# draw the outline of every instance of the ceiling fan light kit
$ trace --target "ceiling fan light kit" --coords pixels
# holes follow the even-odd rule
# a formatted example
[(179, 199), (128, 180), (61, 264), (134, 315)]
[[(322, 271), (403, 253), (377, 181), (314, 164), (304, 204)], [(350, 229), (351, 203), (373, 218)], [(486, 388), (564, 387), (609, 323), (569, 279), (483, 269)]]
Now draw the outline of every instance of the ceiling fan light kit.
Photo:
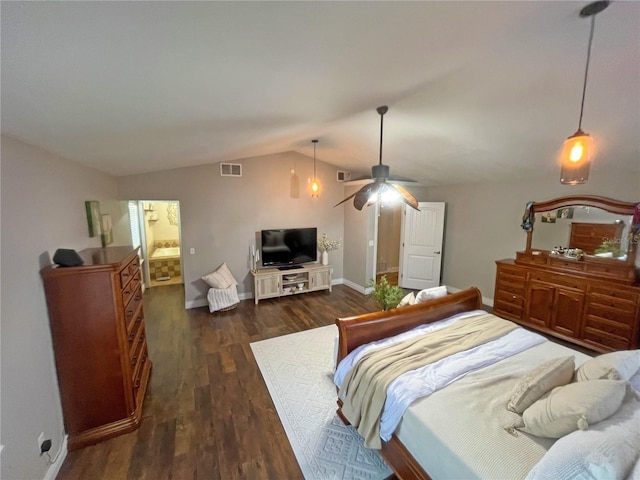
[(379, 202), (383, 204), (396, 202), (399, 199), (418, 211), (418, 202), (413, 195), (400, 185), (391, 184), (387, 182), (390, 176), (390, 170), (388, 165), (382, 164), (383, 119), (384, 114), (388, 111), (388, 106), (381, 106), (376, 109), (381, 118), (380, 121), (380, 135), (379, 164), (372, 167), (372, 175), (373, 181), (360, 189), (334, 206), (335, 207), (343, 203), (352, 198), (354, 207), (358, 210), (362, 210), (363, 207), (373, 205)]
[(583, 184), (588, 181), (590, 165), (594, 149), (593, 140), (589, 134), (582, 131), (581, 127), (583, 115), (588, 74), (595, 23), (595, 15), (607, 8), (610, 2), (607, 0), (599, 0), (584, 7), (580, 12), (580, 17), (591, 17), (591, 25), (582, 94), (579, 122), (577, 131), (565, 140), (561, 154), (561, 176), (560, 180), (561, 184), (575, 185), (579, 184)]

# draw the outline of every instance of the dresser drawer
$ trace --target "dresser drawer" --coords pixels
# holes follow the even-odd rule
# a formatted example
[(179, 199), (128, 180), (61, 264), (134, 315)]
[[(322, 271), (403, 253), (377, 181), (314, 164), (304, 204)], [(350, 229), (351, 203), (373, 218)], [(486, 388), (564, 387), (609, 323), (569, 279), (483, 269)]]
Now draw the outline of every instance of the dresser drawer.
[(130, 263), (121, 270), (119, 275), (120, 277), (120, 283), (123, 288), (134, 278), (136, 274), (139, 270), (139, 258), (137, 255)]
[(133, 369), (132, 382), (132, 386), (134, 390), (134, 395), (140, 387), (141, 383), (142, 375), (145, 365), (148, 360), (148, 354), (147, 350), (146, 343), (143, 343), (137, 356), (137, 361)]
[(524, 288), (521, 289), (519, 288), (514, 292), (508, 289), (503, 288), (496, 293), (495, 301), (500, 303), (504, 303), (521, 307), (523, 307), (524, 303)]
[(141, 297), (142, 295), (141, 289), (141, 285), (140, 272), (139, 271), (134, 274), (134, 276), (132, 279), (122, 290), (121, 294), (124, 306), (127, 306), (132, 297), (137, 294)]
[(614, 322), (628, 324), (633, 323), (635, 316), (635, 307), (633, 304), (626, 306), (630, 308), (620, 308), (617, 306), (603, 304), (590, 301), (587, 305), (587, 314), (601, 317)]
[(596, 294), (613, 298), (627, 300), (636, 304), (638, 300), (638, 293), (636, 292), (623, 289), (623, 288), (605, 285), (594, 285), (589, 288), (589, 293)]
[(612, 262), (611, 264), (597, 263), (590, 263), (586, 265), (586, 271), (590, 273), (610, 275), (618, 277), (627, 277), (630, 271), (629, 266), (623, 262), (619, 265)]
[(127, 332), (130, 332), (132, 325), (137, 319), (138, 312), (141, 308), (142, 304), (142, 297), (140, 293), (139, 295), (135, 295), (129, 303), (125, 308), (124, 313), (125, 324), (127, 328)]
[(130, 345), (130, 359), (132, 371), (135, 371), (135, 369), (138, 364), (142, 354), (142, 352), (146, 347), (146, 333), (144, 327), (140, 327), (140, 334)]
[(505, 278), (512, 277), (513, 279), (524, 280), (526, 279), (526, 271), (520, 268), (510, 265), (506, 265), (498, 264), (498, 277), (502, 277), (505, 276)]
[(141, 342), (145, 342), (145, 330), (143, 320), (134, 324), (134, 327), (127, 337), (128, 344), (128, 348), (129, 356), (132, 357), (134, 356), (136, 350)]
[(549, 257), (549, 265), (552, 267), (558, 267), (571, 270), (578, 271), (584, 271), (584, 263), (577, 260), (570, 260), (561, 258)]
[(582, 291), (586, 290), (586, 283), (584, 280), (568, 276), (544, 272), (532, 272), (530, 278), (532, 280), (571, 288)]
[(517, 304), (503, 301), (495, 299), (497, 300), (494, 303), (493, 309), (493, 313), (499, 316), (503, 316), (507, 318), (512, 318), (521, 319), (523, 315), (523, 307)]
[(588, 315), (583, 333), (584, 340), (613, 349), (628, 349), (631, 345), (631, 328), (627, 326), (611, 322), (595, 317)]

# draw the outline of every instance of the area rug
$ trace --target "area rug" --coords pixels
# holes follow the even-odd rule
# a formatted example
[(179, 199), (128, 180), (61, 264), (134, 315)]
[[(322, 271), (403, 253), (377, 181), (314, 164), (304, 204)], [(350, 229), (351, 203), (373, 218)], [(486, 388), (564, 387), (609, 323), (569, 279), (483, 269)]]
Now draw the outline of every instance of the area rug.
[(362, 439), (351, 426), (345, 426), (336, 414), (336, 390), (332, 380), (334, 365), (334, 340), (337, 334), (337, 326), (332, 325), (252, 343), (251, 347), (288, 438), (306, 480), (380, 480), (390, 475), (391, 471), (376, 451), (364, 448)]

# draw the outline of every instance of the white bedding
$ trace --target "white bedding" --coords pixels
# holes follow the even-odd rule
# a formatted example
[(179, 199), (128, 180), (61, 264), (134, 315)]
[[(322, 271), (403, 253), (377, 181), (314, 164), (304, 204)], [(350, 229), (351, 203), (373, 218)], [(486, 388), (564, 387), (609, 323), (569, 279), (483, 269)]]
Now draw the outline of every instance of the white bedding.
[[(401, 375), (389, 385), (380, 424), (380, 437), (385, 441), (390, 440), (408, 406), (416, 399), (430, 395), (437, 390), (445, 387), (467, 373), (485, 367), (545, 341), (545, 337), (519, 328), (501, 338), (449, 357)], [(347, 372), (366, 351), (388, 345), (419, 335), (434, 331), (475, 315), (486, 314), (485, 310), (477, 310), (419, 327), (408, 332), (376, 342), (352, 352), (339, 364), (333, 381), (340, 387)]]
[(516, 382), (534, 367), (552, 358), (573, 355), (578, 366), (591, 357), (548, 340), (507, 359), (467, 375), (443, 389), (413, 403), (407, 410), (396, 432), (399, 439), (433, 479), (520, 479), (525, 478), (527, 474), (553, 444), (554, 440), (520, 434), (516, 437), (506, 432), (504, 427), (512, 424), (521, 417), (507, 410), (505, 405)]
[[(537, 464), (545, 466), (543, 477), (550, 471), (542, 459), (567, 458), (567, 452), (572, 452), (570, 435), (602, 443), (602, 438), (581, 431), (568, 435), (566, 440), (560, 441), (532, 436), (524, 433), (514, 436), (504, 429), (519, 420), (520, 416), (506, 409), (506, 403), (516, 383), (533, 368), (552, 358), (574, 355), (576, 368), (592, 357), (550, 341), (539, 335), (520, 328), (502, 338), (468, 351), (450, 357), (399, 377), (389, 388), (381, 423), (381, 437), (387, 441), (394, 431), (401, 442), (433, 479), (524, 479)], [(390, 339), (381, 340), (356, 349), (338, 365), (334, 378), (336, 385), (340, 386), (347, 372), (366, 351), (449, 325), (466, 317), (487, 312), (473, 311), (417, 328)], [(640, 438), (640, 425), (635, 425), (640, 413), (636, 412), (631, 422), (630, 443), (636, 444), (635, 439)], [(621, 465), (628, 471), (631, 459), (621, 461), (618, 454), (610, 464), (608, 472), (621, 470)], [(575, 471), (583, 466), (603, 468), (597, 463), (602, 456), (590, 463), (571, 456)], [(640, 393), (640, 370), (629, 382)], [(620, 431), (621, 419), (614, 415), (609, 422)], [(626, 478), (636, 480), (640, 469), (637, 464), (635, 470)], [(588, 479), (599, 478), (586, 475), (575, 477)], [(558, 447), (545, 456), (556, 442)], [(633, 448), (627, 456), (633, 458)], [(420, 395), (427, 393), (425, 397), (415, 400)], [(417, 385), (418, 393), (411, 391)], [(636, 453), (640, 457), (640, 444)], [(610, 478), (624, 478), (619, 475)]]

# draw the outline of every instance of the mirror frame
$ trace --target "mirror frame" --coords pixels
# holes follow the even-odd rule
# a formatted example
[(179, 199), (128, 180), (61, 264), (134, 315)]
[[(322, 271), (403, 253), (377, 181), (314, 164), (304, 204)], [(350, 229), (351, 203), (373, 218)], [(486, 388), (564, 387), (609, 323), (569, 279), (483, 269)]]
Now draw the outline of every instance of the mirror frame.
[[(532, 202), (531, 211), (532, 217), (536, 213), (545, 212), (567, 207), (586, 206), (598, 208), (613, 213), (628, 216), (633, 216), (638, 203), (620, 201), (606, 197), (594, 196), (565, 196), (542, 202)], [(637, 243), (632, 241), (629, 244), (627, 251), (627, 262), (632, 264), (635, 262)], [(531, 229), (527, 231), (526, 253), (531, 253), (532, 236), (535, 229), (535, 222)]]

